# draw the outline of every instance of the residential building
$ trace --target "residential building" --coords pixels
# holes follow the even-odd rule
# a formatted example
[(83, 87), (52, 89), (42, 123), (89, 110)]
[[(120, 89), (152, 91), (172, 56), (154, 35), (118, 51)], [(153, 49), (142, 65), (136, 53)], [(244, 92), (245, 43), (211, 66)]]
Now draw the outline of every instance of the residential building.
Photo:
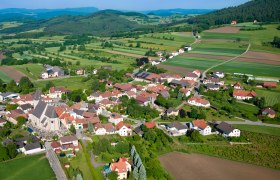
[(197, 96), (196, 96), (194, 97), (193, 97), (189, 99), (188, 100), (188, 104), (200, 107), (206, 107), (206, 108), (210, 107), (210, 102), (207, 100), (201, 98)]
[(81, 69), (77, 69), (76, 71), (76, 75), (84, 75), (85, 74), (85, 70), (80, 68)]
[(111, 163), (110, 166), (111, 171), (113, 171), (117, 172), (118, 176), (117, 180), (127, 179), (128, 177), (128, 172), (131, 172), (131, 164), (129, 163), (127, 158), (120, 158), (117, 162)]
[(185, 88), (181, 88), (179, 91), (187, 97), (191, 95), (191, 91)]
[(38, 142), (36, 142), (34, 143), (27, 144), (23, 147), (23, 151), (22, 152), (26, 155), (28, 155), (40, 153), (45, 151), (45, 148), (41, 146), (42, 145)]
[(112, 124), (116, 125), (123, 121), (123, 119), (122, 115), (121, 115), (117, 113), (112, 113), (110, 116), (108, 121), (111, 123), (114, 123)]
[(174, 108), (170, 108), (166, 110), (166, 115), (169, 116), (178, 116), (179, 112), (180, 111)]
[(220, 78), (224, 78), (225, 74), (224, 76), (224, 72), (218, 71), (214, 71), (213, 74), (214, 77)]
[(233, 93), (233, 97), (239, 100), (248, 100), (253, 98), (257, 96), (256, 92), (254, 91), (237, 90), (234, 90)]
[(225, 122), (222, 122), (216, 126), (217, 130), (225, 137), (239, 137), (240, 135), (240, 130), (233, 127), (229, 124)]
[(197, 81), (198, 77), (199, 77), (196, 73), (192, 72), (188, 72), (190, 73), (187, 73), (185, 77), (183, 78), (187, 80), (192, 80)]
[(210, 135), (211, 133), (212, 128), (207, 124), (205, 120), (193, 120), (191, 124), (191, 128), (199, 131), (201, 135), (205, 136), (206, 135)]
[(122, 136), (128, 136), (132, 135), (132, 129), (130, 124), (125, 123), (122, 121), (116, 125), (116, 129), (117, 129), (119, 135)]
[(152, 129), (156, 127), (156, 123), (154, 122), (145, 122), (144, 124), (148, 129)]
[(53, 66), (45, 65), (46, 71), (41, 74), (41, 78), (44, 79), (55, 77), (59, 77), (64, 76), (64, 70), (57, 66), (51, 67)]
[(270, 108), (264, 108), (262, 111), (262, 115), (265, 116), (269, 117), (270, 118), (275, 118), (276, 114), (276, 113), (273, 109), (269, 107)]
[(6, 92), (4, 93), (0, 93), (0, 102), (4, 102), (9, 101), (15, 99), (19, 97), (19, 94), (11, 92)]
[(242, 90), (243, 88), (243, 87), (240, 82), (238, 82), (234, 84), (233, 87), (235, 90)]
[(275, 82), (265, 82), (261, 84), (263, 85), (262, 86), (265, 88), (276, 88), (277, 87), (277, 83)]
[(65, 94), (69, 91), (65, 90), (67, 89), (63, 87), (52, 87), (49, 89), (49, 93), (47, 95), (48, 97), (53, 98), (61, 98), (63, 94)]
[(185, 51), (191, 51), (192, 49), (192, 47), (190, 46), (186, 46), (184, 47)]
[(178, 53), (181, 54), (183, 54), (185, 52), (183, 48), (182, 48), (180, 49), (179, 49)]
[(219, 85), (210, 83), (208, 84), (206, 84), (206, 88), (207, 90), (218, 91), (219, 89)]
[(94, 125), (94, 131), (96, 135), (105, 135), (112, 134), (116, 134), (116, 131), (113, 125), (111, 124), (113, 123), (102, 124), (98, 123)]
[(171, 122), (173, 123), (169, 123), (167, 126), (167, 129), (170, 134), (170, 135), (175, 136), (177, 136), (186, 135), (188, 128), (187, 126), (182, 124), (183, 123), (177, 122)]
[(60, 142), (59, 142), (61, 146), (62, 150), (62, 151), (66, 151), (71, 150), (79, 151), (79, 143), (77, 137), (73, 136), (65, 136), (60, 138)]

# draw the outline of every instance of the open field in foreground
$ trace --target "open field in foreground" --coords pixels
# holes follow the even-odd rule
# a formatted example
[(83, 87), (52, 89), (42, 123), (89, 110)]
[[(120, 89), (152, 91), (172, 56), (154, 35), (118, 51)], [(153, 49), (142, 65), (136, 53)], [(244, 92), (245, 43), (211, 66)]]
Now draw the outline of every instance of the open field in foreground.
[(280, 171), (248, 164), (227, 160), (211, 157), (205, 155), (193, 154), (186, 154), (175, 152), (161, 156), (159, 159), (161, 163), (173, 177), (173, 178), (177, 180), (196, 179), (206, 179), (210, 180), (223, 179), (231, 180), (242, 179), (267, 179), (274, 180), (279, 179)]
[(55, 180), (56, 178), (51, 168), (47, 159), (44, 154), (38, 154), (40, 155), (28, 156), (23, 158), (11, 160), (6, 162), (0, 163), (0, 179), (4, 180), (19, 180), (17, 179), (24, 180), (38, 179), (45, 180)]

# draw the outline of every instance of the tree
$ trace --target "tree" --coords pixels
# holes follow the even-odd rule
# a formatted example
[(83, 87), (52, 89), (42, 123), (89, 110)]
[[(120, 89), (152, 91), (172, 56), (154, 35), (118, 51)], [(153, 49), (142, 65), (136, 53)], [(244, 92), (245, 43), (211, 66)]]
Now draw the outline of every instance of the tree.
[(181, 118), (185, 118), (187, 115), (186, 111), (184, 109), (180, 109), (179, 112), (179, 114)]
[(6, 106), (6, 110), (9, 111), (17, 109), (18, 105), (16, 104), (7, 104)]
[(110, 172), (108, 175), (108, 179), (111, 180), (116, 180), (118, 177), (118, 175), (116, 171), (112, 171), (114, 172)]
[(22, 77), (19, 82), (19, 88), (22, 93), (26, 94), (32, 91), (32, 89), (34, 86), (32, 82), (31, 82), (29, 78), (25, 77)]
[(140, 48), (141, 47), (141, 43), (138, 41), (137, 40), (136, 48)]
[(2, 143), (0, 143), (0, 162), (2, 162), (10, 159), (7, 148), (2, 145)]
[(9, 143), (7, 146), (7, 150), (10, 158), (12, 159), (16, 157), (18, 153), (17, 150), (16, 145), (13, 143)]
[(140, 167), (139, 172), (139, 176), (140, 178), (138, 179), (142, 180), (146, 180), (146, 170), (144, 166), (143, 167), (143, 163)]
[(190, 135), (192, 141), (195, 142), (203, 142), (203, 140), (201, 136), (203, 136), (198, 132), (200, 131), (195, 130), (191, 133), (191, 137)]
[(76, 130), (74, 126), (75, 125), (71, 125), (69, 130), (72, 134), (76, 134)]
[(15, 81), (13, 80), (11, 80), (7, 85), (7, 89), (6, 87), (7, 91), (12, 92), (18, 92), (19, 90), (17, 85)]
[(48, 81), (43, 89), (43, 93), (44, 92), (50, 91), (48, 90), (52, 87), (55, 87), (55, 85), (52, 81)]
[(93, 125), (90, 121), (88, 124), (88, 130), (91, 134), (93, 131)]
[(26, 123), (26, 118), (25, 118), (21, 116), (20, 116), (16, 118), (17, 122), (17, 125), (20, 127), (24, 124)]
[(80, 61), (77, 61), (76, 64), (76, 66), (79, 66), (80, 65)]

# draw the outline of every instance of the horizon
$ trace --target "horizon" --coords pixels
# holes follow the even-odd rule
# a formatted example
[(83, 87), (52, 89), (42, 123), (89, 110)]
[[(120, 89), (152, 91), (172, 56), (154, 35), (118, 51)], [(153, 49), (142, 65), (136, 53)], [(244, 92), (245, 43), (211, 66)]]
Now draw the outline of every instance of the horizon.
[(119, 1), (111, 0), (105, 0), (101, 2), (98, 0), (78, 0), (80, 1), (72, 0), (42, 0), (38, 2), (37, 0), (29, 0), (28, 2), (20, 0), (12, 0), (14, 1), (6, 0), (2, 0), (0, 5), (0, 9), (7, 9), (14, 8), (29, 9), (33, 10), (38, 9), (50, 9), (55, 10), (55, 9), (78, 8), (93, 8), (91, 7), (97, 8), (100, 10), (106, 10), (108, 9), (126, 11), (149, 11), (163, 9), (220, 9), (228, 7), (236, 6), (247, 2), (251, 0), (237, 0), (233, 1), (225, 0), (221, 0), (218, 2), (214, 0), (210, 0), (211, 2), (205, 3), (204, 0), (191, 0), (184, 2), (181, 0), (168, 1), (166, 0), (142, 0), (141, 3), (139, 1), (131, 2), (131, 0), (117, 0)]

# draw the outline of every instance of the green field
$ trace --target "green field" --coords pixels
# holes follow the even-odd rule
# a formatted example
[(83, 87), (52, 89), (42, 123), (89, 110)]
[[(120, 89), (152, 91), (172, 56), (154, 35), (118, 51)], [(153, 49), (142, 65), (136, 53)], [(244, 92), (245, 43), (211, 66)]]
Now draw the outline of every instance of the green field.
[(44, 154), (39, 154), (41, 155), (28, 156), (23, 158), (11, 160), (9, 161), (0, 163), (0, 179), (4, 180), (20, 180), (18, 179), (25, 180), (37, 179), (46, 180), (55, 180), (56, 178), (51, 168), (47, 159)]
[(274, 127), (265, 126), (251, 125), (242, 125), (244, 124), (236, 125), (238, 124), (234, 125), (234, 127), (241, 129), (240, 130), (258, 133), (267, 134), (271, 135), (280, 136), (280, 128)]
[[(33, 79), (38, 79), (43, 71), (44, 71), (44, 69), (43, 65), (39, 64), (26, 64), (22, 65), (16, 65), (12, 67), (14, 67), (18, 70), (20, 71), (29, 77)], [(28, 71), (29, 69), (29, 73)]]
[(33, 82), (35, 86), (35, 87), (40, 89), (44, 88), (47, 83), (48, 82), (50, 81), (54, 83), (56, 87), (57, 86), (63, 86), (70, 90), (85, 89), (90, 89), (91, 85), (91, 81), (83, 82), (82, 83), (82, 78), (84, 77), (77, 76), (76, 77), (72, 77), (60, 79), (53, 79), (45, 80), (35, 81)]
[(256, 90), (258, 97), (265, 97), (266, 105), (267, 106), (273, 106), (275, 104), (280, 102), (280, 92), (276, 90), (272, 90), (260, 89), (256, 89)]
[(204, 70), (216, 64), (218, 64), (222, 62), (222, 60), (210, 59), (200, 58), (190, 57), (180, 56), (176, 56), (175, 58), (169, 59), (163, 63), (161, 63), (165, 65), (178, 66), (187, 68), (191, 68)]
[(9, 82), (13, 79), (11, 78), (7, 75), (7, 74), (2, 71), (0, 71), (0, 79), (1, 79), (5, 82)]

